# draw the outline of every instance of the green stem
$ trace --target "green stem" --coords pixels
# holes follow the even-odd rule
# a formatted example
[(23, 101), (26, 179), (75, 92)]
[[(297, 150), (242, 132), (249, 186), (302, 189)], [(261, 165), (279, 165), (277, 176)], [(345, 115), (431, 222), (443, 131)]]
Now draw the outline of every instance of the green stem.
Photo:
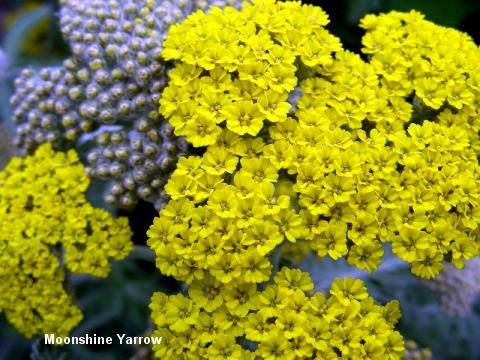
[(258, 285), (260, 290), (264, 290), (267, 285), (273, 283), (273, 279), (276, 273), (279, 271), (280, 265), (282, 258), (281, 250), (283, 246), (283, 242), (272, 251), (268, 256), (269, 259), (273, 266), (272, 267), (271, 274), (269, 280), (266, 281)]
[(280, 270), (280, 265), (282, 258), (282, 256), (281, 251), (283, 247), (283, 243), (282, 243), (274, 249), (270, 256), (270, 259), (273, 265), (272, 272), (272, 278), (273, 280), (273, 276)]
[(131, 259), (147, 261), (155, 264), (155, 254), (149, 247), (142, 245), (134, 245), (134, 247), (132, 251), (129, 256)]

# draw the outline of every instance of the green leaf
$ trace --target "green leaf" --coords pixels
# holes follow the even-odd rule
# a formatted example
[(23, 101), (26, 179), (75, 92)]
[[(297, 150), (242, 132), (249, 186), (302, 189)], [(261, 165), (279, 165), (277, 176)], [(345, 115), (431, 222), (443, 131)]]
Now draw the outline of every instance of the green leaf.
[(28, 35), (40, 22), (53, 16), (53, 8), (49, 5), (44, 5), (32, 11), (27, 13), (19, 18), (8, 32), (6, 35), (4, 42), (4, 48), (13, 64), (21, 56), (24, 42)]
[(313, 252), (308, 255), (301, 267), (302, 270), (309, 272), (315, 285), (315, 291), (328, 291), (332, 282), (336, 278), (341, 278), (350, 277), (360, 279), (369, 282), (381, 281), (381, 276), (387, 276), (391, 273), (395, 273), (401, 271), (405, 272), (409, 267), (407, 263), (401, 260), (392, 254), (388, 244), (384, 244), (385, 253), (382, 259), (382, 264), (374, 271), (370, 274), (365, 270), (361, 270), (348, 264), (343, 257), (335, 261), (329, 257), (319, 259)]
[(357, 25), (360, 19), (364, 17), (367, 13), (376, 12), (382, 8), (383, 4), (383, 0), (362, 0), (360, 1), (347, 1), (346, 6), (346, 22), (350, 25)]
[(426, 15), (427, 20), (429, 20), (441, 25), (452, 27), (458, 27), (462, 19), (470, 12), (479, 8), (478, 2), (473, 0), (458, 0), (454, 1), (450, 0), (393, 0), (389, 2), (388, 7), (391, 10), (405, 11), (416, 10)]
[(57, 347), (45, 346), (43, 344), (42, 339), (38, 338), (37, 340), (33, 341), (31, 349), (30, 360), (67, 360), (68, 358), (66, 353), (61, 347)]
[(20, 334), (9, 324), (5, 320), (3, 314), (0, 314), (0, 359), (9, 359), (24, 358), (29, 355), (30, 349), (30, 342), (27, 340)]

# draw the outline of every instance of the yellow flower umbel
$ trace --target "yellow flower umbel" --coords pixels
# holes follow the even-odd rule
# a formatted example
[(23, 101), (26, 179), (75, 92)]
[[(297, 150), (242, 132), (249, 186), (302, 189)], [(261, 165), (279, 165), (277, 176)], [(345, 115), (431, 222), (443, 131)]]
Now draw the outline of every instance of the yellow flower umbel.
[(257, 136), (266, 122), (285, 122), (291, 106), (288, 102), (288, 97), (298, 83), (297, 72), (300, 66), (323, 66), (333, 62), (332, 53), (342, 48), (338, 40), (323, 28), (328, 22), (328, 17), (320, 8), (295, 2), (278, 2), (271, 0), (245, 3), (241, 11), (228, 7), (223, 10), (214, 7), (209, 14), (196, 12), (180, 24), (172, 26), (164, 43), (163, 57), (167, 60), (178, 60), (177, 64), (170, 74), (170, 81), (160, 102), (160, 113), (168, 118), (178, 136), (183, 136), (195, 146), (213, 145), (222, 134), (222, 130), (227, 129), (238, 135)]
[(89, 182), (75, 152), (54, 152), (50, 145), (43, 145), (34, 154), (23, 159), (14, 157), (0, 174), (0, 310), (17, 329), (27, 337), (48, 333), (54, 333), (59, 336), (65, 336), (82, 320), (82, 315), (65, 289), (64, 284), (67, 270), (75, 274), (88, 274), (98, 277), (106, 277), (110, 269), (110, 259), (121, 259), (127, 256), (132, 248), (130, 229), (126, 218), (115, 219), (105, 210), (93, 208), (87, 201), (85, 195)]
[(235, 283), (225, 287), (210, 276), (192, 283), (187, 296), (181, 294), (169, 296), (156, 292), (151, 299), (152, 318), (157, 328), (153, 336), (162, 336), (162, 343), (153, 347), (156, 357), (160, 359), (252, 359), (259, 358), (267, 360), (288, 359), (350, 359), (393, 360), (403, 358), (404, 346), (402, 336), (393, 328), (401, 316), (398, 301), (391, 301), (383, 307), (376, 304), (368, 294), (362, 281), (349, 278), (334, 280), (329, 297), (320, 292), (310, 294), (314, 287), (309, 275), (298, 270), (283, 268), (276, 274), (273, 284), (267, 285), (264, 290), (258, 291), (255, 285)]
[[(246, 3), (242, 9), (214, 9), (208, 14), (197, 12), (181, 23), (172, 27), (164, 43), (163, 57), (177, 60), (177, 64), (170, 74), (170, 83), (162, 95), (160, 112), (169, 119), (177, 135), (183, 135), (196, 147), (208, 146), (203, 157), (182, 158), (165, 189), (171, 199), (149, 231), (149, 245), (157, 252), (157, 263), (162, 272), (189, 283), (208, 275), (225, 284), (235, 281), (250, 283), (260, 283), (269, 279), (272, 265), (268, 257), (276, 247), (286, 240), (292, 243), (303, 239), (306, 231), (302, 217), (293, 210), (294, 194), (291, 180), (279, 181), (279, 172), (291, 165), (293, 153), (282, 143), (267, 145), (264, 140), (268, 129), (277, 123), (279, 127), (289, 127), (294, 119), (288, 116), (291, 106), (287, 99), (296, 86), (301, 72), (320, 71), (334, 62), (333, 52), (342, 50), (339, 41), (323, 28), (328, 22), (327, 16), (320, 8), (295, 2), (258, 1), (253, 4)], [(282, 187), (290, 190), (290, 195), (282, 194)]]
[(424, 19), (423, 14), (413, 11), (409, 13), (394, 12), (378, 15), (368, 15), (361, 21), (361, 25), (367, 32), (362, 40), (364, 47), (362, 51), (371, 57), (371, 62), (385, 87), (400, 98), (415, 95), (413, 104), (421, 109), (424, 117), (419, 120), (429, 119), (436, 116), (439, 122), (447, 126), (456, 125), (468, 132), (468, 138), (476, 150), (480, 150), (478, 134), (480, 127), (480, 118), (478, 114), (480, 99), (479, 87), (480, 79), (480, 49), (468, 35), (457, 30), (436, 25)]
[(443, 267), (440, 261), (445, 260), (462, 269), (465, 261), (479, 255), (480, 191), (480, 169), (478, 165), (480, 118), (479, 114), (480, 96), (480, 49), (467, 34), (440, 26), (425, 20), (423, 15), (413, 11), (409, 13), (394, 12), (378, 15), (367, 15), (360, 24), (367, 32), (363, 39), (363, 52), (370, 55), (372, 65), (385, 91), (390, 93), (391, 103), (397, 113), (404, 113), (408, 104), (414, 111), (405, 128), (385, 135), (399, 156), (390, 191), (384, 193), (392, 204), (382, 210), (381, 218), (385, 225), (382, 237), (393, 242), (394, 253), (403, 259), (413, 263), (412, 271), (419, 276), (427, 278), (435, 277)]

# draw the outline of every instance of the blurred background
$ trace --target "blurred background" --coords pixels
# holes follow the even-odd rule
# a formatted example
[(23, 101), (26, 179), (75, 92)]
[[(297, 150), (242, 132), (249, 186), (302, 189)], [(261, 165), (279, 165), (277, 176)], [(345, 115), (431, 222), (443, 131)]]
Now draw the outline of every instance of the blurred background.
[[(366, 281), (371, 294), (381, 303), (397, 298), (400, 302), (403, 316), (398, 328), (408, 341), (409, 359), (480, 360), (480, 259), (471, 261), (462, 272), (450, 267), (435, 281), (425, 282), (411, 275), (409, 269), (389, 255), (388, 250), (383, 265), (372, 276), (352, 268), (341, 261), (331, 261), (310, 256), (302, 260), (301, 267), (311, 273), (318, 290), (326, 290), (334, 277), (355, 276)], [(70, 52), (68, 44), (63, 41), (58, 24), (58, 0), (0, 0), (0, 169), (16, 151), (10, 142), (15, 128), (10, 121), (9, 99), (13, 91), (13, 82), (21, 69), (27, 67), (39, 68), (60, 65)], [(173, 279), (162, 277), (154, 266), (154, 259), (148, 253), (133, 255), (125, 261), (116, 264), (109, 278), (103, 280), (86, 277), (73, 278), (74, 297), (84, 314), (84, 320), (72, 335), (93, 334), (104, 336), (120, 333), (136, 336), (149, 331), (150, 327), (148, 306), (152, 292), (160, 290), (172, 293), (179, 291), (180, 287)], [(329, 30), (340, 38), (346, 48), (360, 53), (362, 30), (356, 25), (365, 14), (384, 12), (391, 10), (408, 11), (414, 9), (424, 13), (427, 19), (439, 24), (465, 31), (480, 45), (480, 26), (476, 25), (480, 17), (480, 0), (326, 0), (322, 1), (303, 1), (321, 6), (331, 16)], [(0, 360), (23, 359), (47, 360), (72, 359), (149, 359), (148, 349), (115, 346), (95, 347), (82, 346), (55, 348), (43, 346), (43, 338), (29, 341), (20, 337), (0, 314)], [(134, 212), (121, 214), (129, 216), (135, 243), (145, 245), (147, 230), (157, 213), (149, 203), (140, 202)], [(97, 206), (103, 206), (100, 194), (102, 190), (98, 184), (93, 184), (90, 193), (91, 200)]]

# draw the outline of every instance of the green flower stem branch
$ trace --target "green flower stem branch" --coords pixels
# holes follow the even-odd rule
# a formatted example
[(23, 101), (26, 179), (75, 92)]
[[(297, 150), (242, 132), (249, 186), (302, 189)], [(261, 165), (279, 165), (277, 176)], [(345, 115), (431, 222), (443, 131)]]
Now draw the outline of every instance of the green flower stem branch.
[(334, 260), (327, 258), (323, 258), (319, 259), (315, 254), (309, 254), (305, 259), (303, 263), (300, 267), (303, 271), (310, 271), (312, 278), (315, 285), (314, 291), (327, 291), (333, 279), (350, 277), (366, 281), (373, 278), (378, 278), (385, 274), (402, 274), (404, 270), (408, 268), (408, 263), (396, 257), (392, 254), (390, 246), (385, 245), (385, 252), (382, 263), (377, 269), (370, 273), (366, 270), (362, 270), (350, 265), (343, 259)]
[(132, 252), (131, 252), (129, 256), (131, 259), (147, 261), (150, 262), (155, 263), (155, 254), (149, 247), (142, 245), (135, 245)]
[(281, 254), (282, 249), (282, 245), (278, 246), (277, 246), (271, 255), (271, 261), (273, 265), (272, 270), (272, 277), (279, 271), (281, 262), (282, 260), (282, 252)]

